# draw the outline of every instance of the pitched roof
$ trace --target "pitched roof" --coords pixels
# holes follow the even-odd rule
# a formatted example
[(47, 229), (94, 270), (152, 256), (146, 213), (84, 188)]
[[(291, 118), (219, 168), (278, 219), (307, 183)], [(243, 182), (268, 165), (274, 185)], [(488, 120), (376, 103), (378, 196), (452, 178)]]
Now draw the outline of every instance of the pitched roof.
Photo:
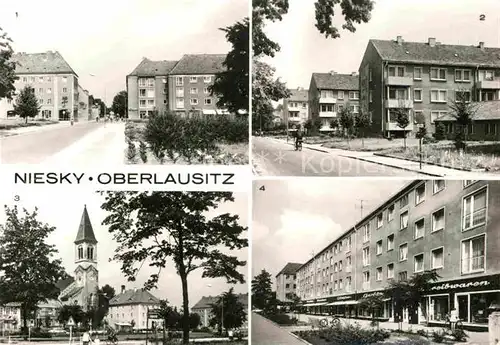
[(149, 292), (143, 289), (129, 289), (113, 297), (109, 302), (110, 306), (122, 305), (139, 304), (159, 304), (160, 300)]
[(359, 75), (345, 74), (319, 73), (313, 73), (312, 76), (318, 89), (346, 90), (359, 90)]
[(58, 291), (63, 291), (64, 289), (70, 285), (75, 281), (74, 277), (69, 276), (68, 278), (59, 280), (55, 285), (60, 290)]
[(87, 210), (85, 205), (84, 208), (81, 220), (76, 238), (74, 242), (75, 244), (86, 241), (92, 243), (97, 243)]
[(369, 41), (376, 49), (383, 60), (391, 62), (401, 62), (448, 65), (491, 67), (500, 67), (500, 48), (493, 48), (487, 47), (481, 48), (476, 46), (456, 45), (450, 45), (437, 43), (433, 47), (427, 43), (415, 42), (407, 42), (403, 41), (399, 45), (397, 41), (387, 40), (377, 40), (373, 39)]
[(276, 276), (278, 276), (281, 274), (283, 274), (294, 275), (296, 272), (302, 265), (301, 263), (287, 263), (284, 267)]
[[(208, 309), (212, 307), (212, 304), (216, 303), (219, 298), (219, 296), (204, 296), (190, 309)], [(248, 293), (244, 294), (237, 294), (238, 299), (246, 308), (248, 305)]]
[(81, 291), (83, 290), (83, 286), (77, 286), (77, 285), (73, 283), (68, 289), (69, 290), (64, 291), (64, 294), (62, 294), (58, 297), (62, 300), (66, 300), (76, 295)]
[(177, 63), (177, 61), (170, 61), (164, 60), (158, 61), (154, 61), (147, 58), (143, 58), (143, 59), (139, 64), (129, 75), (136, 76), (165, 76), (169, 74), (172, 69)]
[(225, 61), (227, 54), (188, 54), (183, 56), (175, 66), (170, 72), (170, 74), (215, 74), (221, 72), (225, 70), (223, 63)]
[(287, 99), (288, 100), (292, 101), (307, 102), (308, 100), (308, 91), (309, 90), (300, 88), (301, 89), (291, 89), (289, 90), (291, 94)]
[(69, 73), (77, 75), (71, 67), (58, 51), (50, 51), (43, 53), (17, 53), (13, 55), (12, 59), (16, 64), (16, 74), (35, 74), (58, 73)]
[[(477, 111), (473, 118), (473, 121), (496, 120), (500, 120), (500, 101), (488, 101), (476, 103), (478, 106)], [(455, 121), (456, 119), (450, 114), (446, 114), (436, 119), (438, 121)]]

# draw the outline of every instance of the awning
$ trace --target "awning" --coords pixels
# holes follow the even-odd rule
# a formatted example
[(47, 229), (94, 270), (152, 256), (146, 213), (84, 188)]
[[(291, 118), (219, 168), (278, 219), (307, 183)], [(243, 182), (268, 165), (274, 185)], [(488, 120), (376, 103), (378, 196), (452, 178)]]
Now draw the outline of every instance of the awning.
[(328, 306), (339, 305), (354, 305), (358, 304), (358, 301), (352, 300), (348, 300), (344, 301), (339, 301), (333, 302), (328, 304)]
[(115, 325), (120, 326), (128, 326), (130, 327), (133, 326), (129, 323), (124, 323), (126, 322), (121, 323), (117, 322), (116, 324), (115, 322)]
[(326, 302), (322, 302), (324, 303), (315, 303), (305, 304), (304, 307), (320, 306), (325, 305), (326, 305)]

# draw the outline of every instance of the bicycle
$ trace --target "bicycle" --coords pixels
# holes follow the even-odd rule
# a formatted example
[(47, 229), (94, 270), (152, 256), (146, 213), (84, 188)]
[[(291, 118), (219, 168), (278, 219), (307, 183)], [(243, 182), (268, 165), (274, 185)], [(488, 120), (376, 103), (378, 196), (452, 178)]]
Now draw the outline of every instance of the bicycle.
[(319, 323), (322, 328), (326, 328), (326, 327), (330, 326), (330, 328), (333, 328), (339, 325), (340, 324), (340, 320), (338, 317), (332, 316), (332, 317), (329, 321), (328, 318), (321, 319)]
[(117, 345), (118, 343), (118, 338), (116, 334), (112, 329), (108, 328), (107, 332), (106, 337), (105, 343), (108, 345)]
[(295, 147), (295, 151), (301, 151), (302, 149), (302, 144), (303, 140), (302, 139), (298, 139), (296, 142)]
[[(463, 323), (461, 319), (459, 319), (455, 322), (455, 326), (454, 329), (464, 330), (463, 329)], [(453, 323), (450, 319), (450, 317), (447, 317), (446, 320), (446, 325), (449, 330), (453, 330)]]

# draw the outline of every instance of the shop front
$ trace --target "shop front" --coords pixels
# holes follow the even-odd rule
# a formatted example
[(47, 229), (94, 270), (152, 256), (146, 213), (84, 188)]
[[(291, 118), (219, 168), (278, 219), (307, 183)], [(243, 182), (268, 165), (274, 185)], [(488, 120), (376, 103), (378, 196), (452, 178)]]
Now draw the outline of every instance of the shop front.
[(344, 317), (349, 318), (356, 317), (356, 304), (358, 303), (355, 299), (355, 293), (350, 295), (345, 295), (332, 297), (328, 299), (328, 305), (331, 314), (340, 317)]

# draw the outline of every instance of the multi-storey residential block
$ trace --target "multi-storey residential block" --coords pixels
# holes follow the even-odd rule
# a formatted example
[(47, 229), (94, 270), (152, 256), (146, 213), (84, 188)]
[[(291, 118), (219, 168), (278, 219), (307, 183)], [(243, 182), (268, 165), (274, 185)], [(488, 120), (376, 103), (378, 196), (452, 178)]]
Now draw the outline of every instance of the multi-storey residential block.
[[(442, 44), (430, 37), (427, 43), (405, 42), (400, 35), (396, 40), (370, 40), (365, 51), (359, 70), (360, 80), (361, 106), (372, 115), (372, 132), (389, 136), (401, 136), (404, 132), (413, 133), (420, 118), (424, 121), (428, 132), (433, 132), (435, 128), (434, 121), (449, 112), (449, 102), (456, 101), (457, 95), (462, 94), (471, 101), (489, 101), (500, 100), (500, 48), (488, 48), (481, 41), (478, 46), (452, 45)], [(398, 111), (406, 111), (410, 118), (410, 124), (404, 129), (397, 126), (396, 119)]]
[(88, 120), (91, 118), (91, 107), (89, 103), (89, 92), (79, 85), (78, 86), (78, 119), (83, 120), (81, 121)]
[(296, 88), (298, 89), (289, 90), (291, 94), (289, 97), (283, 100), (283, 106), (285, 119), (285, 123), (288, 123), (289, 127), (298, 125), (303, 124), (307, 121), (309, 116), (308, 103), (309, 103), (308, 98), (308, 90), (304, 90), (303, 88)]
[(333, 119), (338, 118), (340, 112), (344, 107), (349, 106), (353, 114), (359, 113), (359, 78), (357, 73), (347, 74), (338, 74), (333, 71), (329, 73), (313, 73), (311, 79), (309, 90), (309, 118), (314, 119), (319, 118), (321, 121), (321, 131), (332, 131), (333, 129), (330, 125)]
[[(20, 53), (14, 54), (12, 59), (16, 64), (16, 76), (20, 78), (15, 82), (15, 86), (17, 93), (26, 86), (33, 87), (41, 107), (38, 117), (57, 121), (61, 121), (73, 119), (79, 121), (78, 102), (78, 76), (58, 51), (48, 51), (48, 52), (31, 54), (25, 53)], [(0, 103), (5, 103), (0, 106), (0, 117), (6, 118), (16, 116), (13, 110), (13, 105), (16, 99), (10, 100), (2, 99)]]
[(298, 268), (299, 268), (303, 265), (299, 263), (287, 263), (284, 267), (276, 276), (276, 298), (280, 301), (286, 302), (291, 300), (290, 297), (296, 294), (297, 284), (297, 279), (296, 272)]
[(497, 253), (500, 249), (499, 209), (500, 181), (450, 180), (417, 180), (410, 183), (375, 209), (297, 270), (298, 284), (297, 293), (304, 301), (304, 308), (313, 313), (331, 313), (354, 317), (368, 317), (370, 312), (357, 307), (358, 300), (369, 294), (380, 294), (388, 287), (391, 280), (405, 280), (425, 270), (436, 270), (440, 276), (439, 280), (431, 285), (421, 302), (421, 306), (415, 315), (408, 315), (408, 311), (395, 305), (393, 300), (387, 298), (384, 308), (375, 313), (379, 319), (393, 321), (401, 318), (404, 322), (417, 323), (426, 322), (430, 325), (443, 325), (447, 315), (454, 307), (458, 310), (459, 317), (468, 327), (487, 328), (490, 306), (500, 303), (500, 264)]
[[(212, 311), (212, 305), (217, 303), (221, 296), (203, 296), (191, 309), (192, 312), (198, 314), (200, 317), (200, 327), (210, 327), (210, 320), (213, 316)], [(248, 313), (248, 294), (237, 294), (238, 301), (244, 306), (245, 313)], [(247, 327), (247, 323), (246, 320), (242, 327)]]

